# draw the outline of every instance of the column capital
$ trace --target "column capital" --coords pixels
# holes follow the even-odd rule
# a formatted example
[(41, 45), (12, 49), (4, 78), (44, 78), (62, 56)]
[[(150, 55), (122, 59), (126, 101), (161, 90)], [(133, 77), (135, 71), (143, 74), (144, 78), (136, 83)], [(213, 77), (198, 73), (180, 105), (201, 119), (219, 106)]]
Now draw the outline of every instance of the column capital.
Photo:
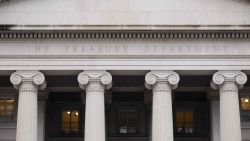
[(85, 71), (81, 72), (78, 76), (78, 80), (80, 88), (85, 89), (86, 89), (86, 86), (91, 82), (99, 82), (103, 85), (106, 90), (111, 88), (112, 86), (112, 77), (110, 73), (105, 71)]
[(172, 89), (173, 89), (177, 88), (180, 78), (178, 74), (176, 72), (172, 71), (150, 71), (152, 72), (148, 72), (145, 77), (145, 84), (146, 88), (151, 89), (152, 89), (152, 86), (156, 84), (158, 82), (164, 82), (170, 85)]
[(246, 74), (240, 71), (219, 71), (217, 72), (213, 75), (211, 83), (211, 87), (214, 89), (217, 89), (224, 84), (229, 83), (233, 83), (237, 85), (239, 90), (240, 89), (241, 89), (246, 82), (247, 82), (247, 78)]
[(11, 75), (10, 80), (14, 87), (14, 88), (18, 89), (20, 84), (22, 84), (24, 82), (31, 82), (35, 85), (40, 86), (37, 88), (41, 89), (45, 89), (46, 87), (46, 83), (44, 74), (38, 71), (17, 71), (15, 72)]

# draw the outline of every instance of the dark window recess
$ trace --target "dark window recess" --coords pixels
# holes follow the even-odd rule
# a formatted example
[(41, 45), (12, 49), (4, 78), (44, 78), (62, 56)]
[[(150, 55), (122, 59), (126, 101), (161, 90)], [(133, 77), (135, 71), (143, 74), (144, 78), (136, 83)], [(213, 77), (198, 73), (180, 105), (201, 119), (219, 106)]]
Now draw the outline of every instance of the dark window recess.
[(144, 95), (144, 93), (133, 93), (129, 92), (131, 93), (113, 93), (113, 94), (112, 96), (114, 101), (141, 101), (143, 99)]

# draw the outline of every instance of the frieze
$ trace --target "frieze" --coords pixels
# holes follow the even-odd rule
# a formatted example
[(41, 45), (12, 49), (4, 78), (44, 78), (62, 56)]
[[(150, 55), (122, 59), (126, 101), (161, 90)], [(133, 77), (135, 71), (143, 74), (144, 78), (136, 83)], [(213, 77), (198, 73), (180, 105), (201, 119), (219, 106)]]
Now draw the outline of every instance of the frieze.
[(73, 56), (87, 57), (96, 56), (136, 56), (134, 57), (143, 56), (197, 56), (212, 56), (216, 55), (227, 56), (231, 55), (248, 56), (250, 55), (250, 42), (187, 42), (168, 42), (164, 41), (158, 42), (106, 42), (98, 41), (94, 42), (0, 42), (0, 57), (9, 56), (32, 56), (36, 57), (57, 56), (64, 56), (62, 57)]

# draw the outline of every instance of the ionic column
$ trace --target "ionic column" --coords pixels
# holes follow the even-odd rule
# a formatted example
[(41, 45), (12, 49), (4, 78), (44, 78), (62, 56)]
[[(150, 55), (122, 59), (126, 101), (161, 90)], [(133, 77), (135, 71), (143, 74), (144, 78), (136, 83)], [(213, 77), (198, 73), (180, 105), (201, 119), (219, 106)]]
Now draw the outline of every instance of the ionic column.
[(42, 89), (46, 87), (45, 79), (44, 75), (41, 72), (37, 71), (17, 71), (12, 74), (10, 78), (11, 83), (13, 84), (15, 88), (19, 90), (18, 112), (17, 119), (17, 121), (16, 141), (37, 141), (37, 128), (38, 130), (37, 121), (38, 116), (37, 118), (38, 110), (37, 112), (38, 106), (38, 88)]
[(79, 85), (82, 89), (86, 90), (86, 100), (85, 121), (85, 141), (105, 141), (105, 110), (104, 91), (107, 89), (111, 88), (112, 84), (112, 78), (111, 74), (105, 71), (84, 71), (78, 75), (78, 79)]
[(153, 109), (152, 114), (153, 112), (152, 119), (152, 141), (173, 141), (173, 129), (172, 108), (172, 100), (171, 96), (172, 90), (176, 88), (180, 79), (178, 74), (172, 71), (152, 71), (148, 73), (147, 74), (145, 78), (146, 83), (145, 84), (148, 89), (152, 89), (153, 91)]
[(238, 93), (239, 89), (243, 87), (247, 80), (247, 78), (246, 74), (240, 71), (217, 71), (213, 76), (211, 84), (212, 88), (217, 89), (219, 89), (220, 97), (220, 141), (241, 141), (241, 130), (240, 119), (239, 104)]

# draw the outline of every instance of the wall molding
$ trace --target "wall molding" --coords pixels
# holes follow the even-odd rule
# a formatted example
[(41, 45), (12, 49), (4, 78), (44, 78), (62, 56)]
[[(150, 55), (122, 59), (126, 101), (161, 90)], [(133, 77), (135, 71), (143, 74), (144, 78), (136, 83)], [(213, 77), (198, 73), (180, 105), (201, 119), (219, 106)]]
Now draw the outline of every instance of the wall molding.
[(142, 31), (114, 31), (110, 30), (104, 31), (105, 30), (97, 31), (75, 31), (71, 30), (67, 31), (58, 31), (54, 30), (48, 31), (30, 31), (26, 30), (26, 31), (21, 30), (13, 31), (0, 30), (0, 40), (31, 40), (35, 39), (44, 40), (42, 39), (51, 40), (56, 40), (65, 39), (69, 40), (71, 39), (75, 40), (80, 39), (78, 40), (90, 39), (101, 40), (105, 39), (130, 40), (167, 40), (233, 40), (231, 39), (238, 40), (250, 40), (250, 31), (246, 30), (246, 31), (239, 30), (231, 31), (186, 31), (185, 30), (181, 31), (156, 31), (152, 30)]

